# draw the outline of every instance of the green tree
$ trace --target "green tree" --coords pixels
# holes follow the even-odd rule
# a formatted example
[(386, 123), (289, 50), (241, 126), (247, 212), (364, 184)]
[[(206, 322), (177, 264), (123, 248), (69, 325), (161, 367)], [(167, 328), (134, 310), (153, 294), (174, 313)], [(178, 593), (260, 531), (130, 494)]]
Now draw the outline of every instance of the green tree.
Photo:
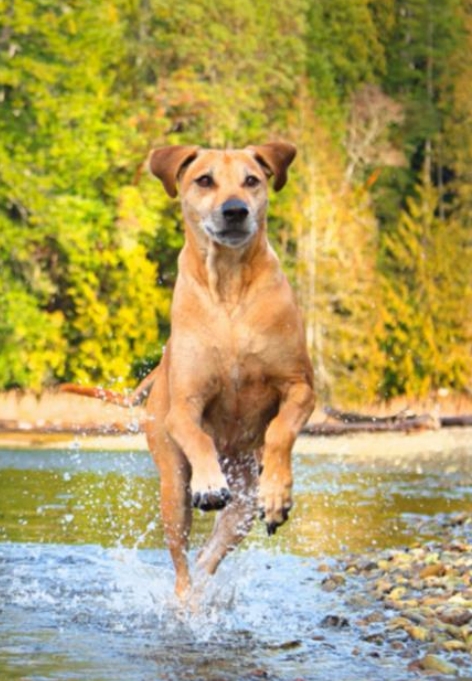
[(466, 233), (462, 224), (453, 220), (443, 220), (438, 215), (439, 195), (426, 176), (423, 185), (417, 187), (417, 196), (409, 199), (396, 230), (383, 236), (386, 275), (385, 282), (385, 335), (384, 346), (386, 361), (383, 391), (388, 398), (403, 393), (413, 397), (425, 395), (440, 388), (465, 389), (470, 382), (471, 366), (468, 332), (470, 309), (470, 266), (463, 256)]
[(384, 49), (372, 13), (369, 0), (310, 0), (308, 7), (306, 39), (307, 45), (307, 72), (311, 87), (321, 113), (326, 106), (331, 114), (362, 84), (376, 82), (384, 71), (385, 67)]
[[(127, 160), (126, 136), (122, 132), (122, 121), (115, 106), (115, 70), (123, 55), (121, 49), (122, 26), (114, 6), (108, 3), (63, 5), (47, 1), (16, 0), (2, 7), (3, 25), (1, 36), (0, 85), (3, 99), (0, 126), (0, 229), (2, 236), (0, 249), (2, 304), (5, 309), (2, 338), (5, 350), (0, 368), (0, 386), (38, 386), (62, 378), (108, 380), (112, 374), (129, 380), (134, 365), (130, 360), (137, 348), (145, 355), (156, 355), (158, 314), (166, 314), (167, 305), (155, 289), (157, 273), (140, 242), (140, 227), (122, 234), (125, 227), (118, 225), (118, 199), (124, 179), (119, 170)], [(118, 350), (109, 339), (119, 329), (123, 340)], [(144, 324), (135, 324), (136, 317), (143, 318)]]
[(315, 369), (316, 389), (321, 400), (341, 404), (357, 404), (375, 399), (383, 359), (377, 345), (378, 307), (381, 302), (376, 285), (376, 224), (367, 191), (363, 186), (354, 187), (345, 183), (345, 170), (342, 153), (334, 148), (331, 135), (313, 111), (313, 100), (306, 89), (296, 101), (291, 120), (290, 134), (299, 141), (299, 152), (290, 183), (277, 202), (277, 212), (273, 236), (278, 237), (285, 268), (292, 276), (304, 314), (308, 345)]
[(460, 390), (470, 384), (470, 224), (472, 212), (471, 9), (469, 0), (269, 0), (215, 3), (209, 0), (104, 0), (57, 3), (52, 0), (0, 0), (0, 386), (41, 387), (59, 380), (128, 384), (158, 358), (167, 334), (169, 302), (182, 235), (180, 209), (145, 171), (145, 159), (151, 147), (174, 143), (235, 146), (286, 136), (300, 146), (288, 186), (270, 207), (270, 235), (301, 298), (320, 393), (338, 402), (372, 400), (381, 385), (384, 394), (419, 393), (445, 385)]
[(256, 3), (246, 0), (236, 3), (225, 0), (216, 3), (211, 0), (176, 0), (171, 6), (164, 0), (134, 1), (122, 7), (123, 17), (128, 27), (128, 82), (141, 83), (141, 92), (136, 92), (139, 101), (135, 103), (138, 130), (152, 133), (156, 141), (199, 142), (215, 146), (246, 144), (271, 130), (274, 135), (280, 128), (291, 97), (297, 89), (297, 81), (303, 71), (305, 48), (303, 37), (305, 16), (305, 0), (296, 0), (289, 5), (281, 0), (261, 0)]

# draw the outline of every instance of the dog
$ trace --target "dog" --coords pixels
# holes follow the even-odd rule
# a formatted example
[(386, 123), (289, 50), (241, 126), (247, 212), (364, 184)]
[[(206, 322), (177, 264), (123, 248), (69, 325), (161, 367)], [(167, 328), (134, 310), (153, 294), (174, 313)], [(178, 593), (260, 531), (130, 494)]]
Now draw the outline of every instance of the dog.
[(185, 228), (185, 242), (178, 260), (178, 271), (171, 312), (171, 334), (161, 361), (129, 398), (103, 389), (66, 385), (63, 389), (90, 395), (125, 406), (137, 403), (148, 395), (145, 429), (149, 447), (160, 474), (162, 523), (176, 573), (175, 592), (183, 600), (191, 591), (192, 584), (187, 554), (193, 507), (206, 511), (219, 510), (212, 533), (196, 559), (197, 575), (212, 575), (226, 554), (235, 548), (249, 532), (258, 510), (270, 536), (287, 520), (292, 504), (291, 451), (296, 437), (314, 409), (313, 370), (307, 351), (302, 320), (293, 292), (268, 241), (266, 221), (269, 181), (273, 178), (274, 191), (280, 191), (287, 181), (287, 170), (296, 155), (296, 147), (282, 141), (229, 150), (204, 149), (197, 146), (173, 146), (154, 149), (149, 158), (149, 167), (173, 199), (180, 192)]

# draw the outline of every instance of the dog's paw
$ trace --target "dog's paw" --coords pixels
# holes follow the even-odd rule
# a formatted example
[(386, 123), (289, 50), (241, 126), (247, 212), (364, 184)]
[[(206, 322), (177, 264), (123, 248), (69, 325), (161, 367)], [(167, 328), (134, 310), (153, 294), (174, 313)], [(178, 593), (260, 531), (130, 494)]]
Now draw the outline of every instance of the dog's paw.
[(224, 487), (217, 490), (211, 490), (204, 492), (194, 492), (192, 498), (193, 507), (205, 511), (221, 510), (223, 508), (228, 504), (231, 499), (231, 494), (228, 488)]
[(287, 521), (289, 516), (289, 509), (283, 509), (281, 514), (278, 518), (271, 520), (267, 520), (265, 510), (261, 507), (259, 511), (259, 516), (261, 520), (266, 522), (266, 527), (268, 536), (274, 535), (279, 527)]
[(261, 520), (265, 521), (269, 536), (275, 534), (278, 527), (287, 521), (292, 504), (291, 489), (291, 481), (287, 480), (285, 484), (278, 484), (274, 481), (270, 482), (264, 481), (262, 476), (260, 485), (258, 505), (259, 509), (259, 516)]
[(206, 511), (220, 510), (226, 506), (231, 499), (231, 494), (225, 477), (217, 463), (213, 467), (207, 466), (206, 468), (200, 467), (194, 468), (192, 472), (191, 488), (192, 492), (192, 503), (193, 507)]

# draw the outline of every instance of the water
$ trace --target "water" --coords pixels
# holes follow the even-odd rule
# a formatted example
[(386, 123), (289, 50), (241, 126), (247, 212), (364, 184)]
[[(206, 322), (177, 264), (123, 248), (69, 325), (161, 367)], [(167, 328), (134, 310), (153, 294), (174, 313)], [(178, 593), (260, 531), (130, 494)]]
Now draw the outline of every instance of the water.
[[(404, 680), (409, 675), (393, 650), (379, 655), (376, 645), (363, 640), (354, 627), (327, 630), (321, 625), (326, 615), (345, 616), (353, 622), (358, 615), (336, 592), (326, 593), (321, 587), (324, 574), (318, 570), (320, 563), (329, 563), (347, 552), (414, 543), (423, 518), (472, 508), (471, 450), (436, 460), (414, 460), (399, 467), (383, 461), (336, 456), (299, 455), (295, 457), (295, 508), (289, 523), (272, 539), (266, 537), (261, 523), (236, 553), (227, 558), (192, 612), (183, 611), (173, 597), (173, 572), (163, 541), (159, 520), (157, 474), (146, 453), (59, 451), (0, 451), (0, 680), (162, 681), (169, 680), (236, 681), (248, 679), (350, 681), (363, 679)], [(212, 514), (197, 514), (191, 544), (198, 548), (211, 526)]]

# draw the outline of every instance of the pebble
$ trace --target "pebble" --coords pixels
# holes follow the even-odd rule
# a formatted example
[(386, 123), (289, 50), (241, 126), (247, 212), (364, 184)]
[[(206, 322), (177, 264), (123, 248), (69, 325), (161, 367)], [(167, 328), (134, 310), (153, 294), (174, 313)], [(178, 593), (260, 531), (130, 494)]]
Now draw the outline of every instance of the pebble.
[(321, 587), (324, 591), (329, 592), (335, 591), (337, 589), (341, 586), (344, 586), (346, 582), (346, 578), (340, 574), (332, 574), (323, 579), (322, 582)]
[(346, 617), (342, 616), (334, 615), (326, 615), (322, 620), (319, 625), (324, 628), (336, 628), (340, 629), (349, 627), (349, 621)]
[(438, 615), (440, 620), (445, 623), (450, 624), (457, 626), (461, 626), (468, 623), (472, 620), (472, 610), (467, 609), (458, 607), (449, 607), (451, 608), (446, 608), (440, 611)]
[(458, 667), (441, 657), (433, 654), (426, 654), (423, 658), (419, 660), (419, 667), (425, 670), (437, 672), (441, 674), (447, 675), (451, 675), (456, 676), (458, 673)]
[(445, 641), (442, 645), (443, 648), (448, 651), (464, 651), (468, 650), (466, 644), (462, 641), (456, 640), (452, 639), (454, 640)]
[(415, 640), (424, 642), (430, 640), (431, 635), (428, 629), (424, 627), (409, 625), (405, 627), (405, 631)]
[[(472, 680), (472, 514), (450, 514), (430, 519), (436, 535), (443, 537), (442, 541), (427, 542), (405, 549), (373, 550), (366, 556), (347, 556), (345, 561), (332, 564), (322, 583), (323, 590), (332, 591), (344, 587), (341, 592), (347, 607), (361, 612), (351, 626), (347, 618), (334, 615), (325, 617), (320, 626), (338, 628), (351, 627), (357, 629), (364, 644), (373, 646), (388, 645), (394, 654), (404, 661), (405, 669), (424, 675), (445, 676), (459, 676), (461, 669), (471, 672), (468, 677)], [(426, 520), (422, 531), (428, 536), (428, 528)]]
[(446, 574), (446, 568), (443, 563), (439, 562), (437, 563), (428, 565), (419, 572), (420, 579), (424, 579), (430, 577), (434, 577), (438, 576), (441, 577)]

